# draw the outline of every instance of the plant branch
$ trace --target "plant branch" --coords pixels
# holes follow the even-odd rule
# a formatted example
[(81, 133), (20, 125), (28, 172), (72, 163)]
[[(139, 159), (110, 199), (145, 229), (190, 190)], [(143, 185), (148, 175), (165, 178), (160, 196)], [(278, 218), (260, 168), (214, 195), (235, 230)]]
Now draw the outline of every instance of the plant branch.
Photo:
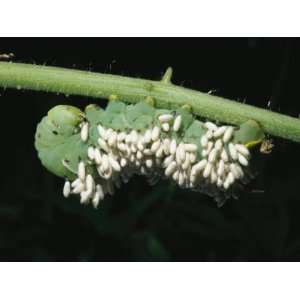
[(153, 99), (156, 107), (161, 108), (172, 108), (185, 105), (189, 105), (194, 114), (205, 118), (231, 124), (238, 125), (250, 119), (256, 120), (262, 127), (265, 132), (275, 136), (285, 138), (296, 142), (300, 142), (300, 120), (274, 112), (218, 97), (204, 93), (171, 84), (172, 68), (167, 70), (161, 81), (155, 81), (105, 74), (61, 68), (17, 63), (4, 62), (0, 62), (0, 86), (7, 88), (12, 88), (61, 93), (69, 95), (78, 95), (97, 98), (114, 99), (118, 99), (130, 103), (135, 103), (149, 98)]

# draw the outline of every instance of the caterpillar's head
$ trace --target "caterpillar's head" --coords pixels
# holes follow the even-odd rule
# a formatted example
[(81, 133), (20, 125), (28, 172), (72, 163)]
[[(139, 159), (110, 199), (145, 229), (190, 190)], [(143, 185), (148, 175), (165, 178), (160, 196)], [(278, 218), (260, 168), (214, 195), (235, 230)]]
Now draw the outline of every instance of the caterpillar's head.
[(84, 119), (84, 113), (79, 109), (75, 107), (66, 105), (58, 105), (51, 109), (38, 125), (35, 137), (35, 146), (38, 151), (39, 157), (45, 167), (56, 175), (64, 177), (70, 176), (69, 171), (62, 165), (62, 161), (66, 159), (70, 160), (72, 164), (76, 164), (77, 162), (72, 155), (66, 155), (66, 153), (73, 153), (72, 148), (76, 150), (76, 141), (81, 139), (77, 138), (79, 130), (79, 125)]
[(48, 113), (48, 118), (49, 120), (57, 129), (72, 126), (70, 127), (75, 127), (83, 120), (84, 116), (84, 115), (81, 110), (76, 107), (67, 105), (58, 105), (51, 109)]

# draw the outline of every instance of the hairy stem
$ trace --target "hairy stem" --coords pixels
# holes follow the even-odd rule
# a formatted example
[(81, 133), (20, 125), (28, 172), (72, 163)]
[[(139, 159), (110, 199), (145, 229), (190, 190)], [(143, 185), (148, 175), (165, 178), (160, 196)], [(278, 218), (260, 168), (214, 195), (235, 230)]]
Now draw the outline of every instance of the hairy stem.
[(7, 88), (25, 89), (85, 96), (89, 97), (111, 99), (118, 99), (130, 103), (136, 103), (143, 100), (149, 99), (153, 99), (156, 107), (161, 108), (172, 108), (179, 106), (188, 105), (192, 110), (195, 115), (222, 122), (231, 124), (238, 125), (250, 119), (256, 120), (262, 127), (265, 132), (275, 136), (285, 138), (296, 142), (300, 142), (300, 120), (285, 115), (218, 97), (197, 91), (177, 86), (171, 83), (172, 68), (169, 68), (161, 81), (155, 81), (105, 74), (61, 68), (18, 63), (0, 62), (0, 86)]

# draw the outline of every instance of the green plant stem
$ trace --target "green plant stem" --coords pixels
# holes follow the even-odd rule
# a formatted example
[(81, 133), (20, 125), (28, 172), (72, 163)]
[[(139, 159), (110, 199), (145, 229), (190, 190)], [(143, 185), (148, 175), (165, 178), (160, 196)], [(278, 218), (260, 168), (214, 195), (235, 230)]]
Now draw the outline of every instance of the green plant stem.
[(218, 97), (197, 91), (177, 86), (171, 83), (172, 68), (169, 68), (161, 81), (155, 81), (105, 74), (54, 67), (27, 64), (4, 62), (0, 62), (0, 86), (7, 88), (12, 88), (61, 93), (69, 95), (78, 95), (97, 98), (114, 99), (118, 99), (130, 103), (135, 103), (147, 99), (153, 99), (156, 107), (161, 108), (172, 108), (179, 106), (188, 105), (192, 110), (195, 115), (221, 122), (238, 125), (250, 119), (256, 120), (262, 127), (265, 132), (275, 136), (285, 138), (296, 142), (300, 142), (300, 119), (291, 117), (274, 112)]

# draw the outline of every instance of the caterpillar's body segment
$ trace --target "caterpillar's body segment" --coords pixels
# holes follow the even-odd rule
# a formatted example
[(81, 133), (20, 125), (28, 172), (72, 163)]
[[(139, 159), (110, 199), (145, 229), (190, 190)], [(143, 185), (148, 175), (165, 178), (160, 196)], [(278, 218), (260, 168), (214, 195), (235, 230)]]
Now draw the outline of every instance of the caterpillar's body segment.
[(230, 126), (218, 126), (211, 122), (204, 123), (194, 118), (192, 114), (183, 109), (168, 110), (164, 109), (156, 109), (143, 102), (133, 105), (127, 105), (121, 102), (112, 101), (104, 111), (96, 105), (87, 106), (84, 113), (74, 107), (61, 105), (53, 108), (37, 127), (35, 144), (42, 162), (45, 167), (56, 175), (66, 178), (67, 182), (64, 189), (64, 195), (75, 194), (80, 194), (81, 203), (91, 203), (96, 207), (106, 194), (113, 194), (115, 187), (119, 187), (121, 182), (127, 182), (133, 174), (144, 174), (152, 185), (161, 177), (168, 178), (181, 187), (203, 192), (214, 197), (219, 204), (232, 194), (237, 187), (247, 179), (250, 154), (248, 147), (262, 141), (264, 137), (263, 131), (255, 121), (249, 121), (243, 124), (238, 128)]

